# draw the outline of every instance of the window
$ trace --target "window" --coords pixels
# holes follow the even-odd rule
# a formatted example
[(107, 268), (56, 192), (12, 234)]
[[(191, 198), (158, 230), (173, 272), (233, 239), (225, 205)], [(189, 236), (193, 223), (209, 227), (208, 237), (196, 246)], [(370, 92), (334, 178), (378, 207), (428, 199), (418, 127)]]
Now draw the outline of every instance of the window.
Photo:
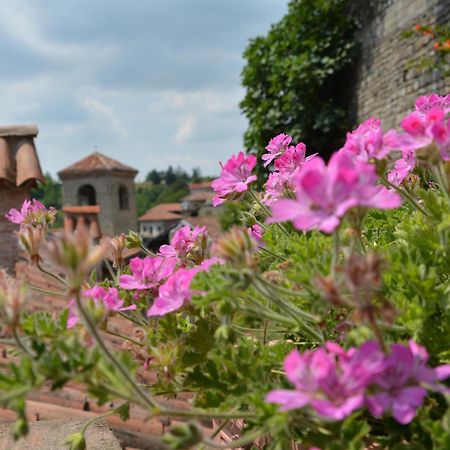
[(122, 185), (119, 188), (118, 194), (119, 200), (119, 209), (124, 210), (130, 209), (129, 208), (129, 202), (128, 191), (126, 187)]
[(78, 205), (95, 205), (97, 204), (96, 197), (96, 192), (93, 186), (89, 184), (86, 184), (81, 186), (78, 190), (77, 196), (78, 198)]

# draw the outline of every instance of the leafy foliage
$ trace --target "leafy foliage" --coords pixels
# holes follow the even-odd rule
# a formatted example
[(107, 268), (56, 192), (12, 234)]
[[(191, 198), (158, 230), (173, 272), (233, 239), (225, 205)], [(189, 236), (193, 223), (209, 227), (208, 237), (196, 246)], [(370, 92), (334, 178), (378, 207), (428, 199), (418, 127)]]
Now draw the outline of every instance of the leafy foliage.
[(292, 135), (297, 140), (307, 142), (312, 151), (328, 155), (342, 144), (345, 132), (349, 127), (348, 109), (350, 96), (348, 90), (349, 69), (356, 49), (353, 33), (356, 28), (348, 13), (348, 2), (344, 0), (290, 0), (287, 15), (274, 25), (266, 36), (261, 36), (253, 39), (243, 54), (247, 62), (242, 73), (242, 82), (247, 94), (240, 105), (249, 122), (249, 126), (245, 134), (245, 145), (247, 149), (261, 153), (270, 138), (282, 132)]

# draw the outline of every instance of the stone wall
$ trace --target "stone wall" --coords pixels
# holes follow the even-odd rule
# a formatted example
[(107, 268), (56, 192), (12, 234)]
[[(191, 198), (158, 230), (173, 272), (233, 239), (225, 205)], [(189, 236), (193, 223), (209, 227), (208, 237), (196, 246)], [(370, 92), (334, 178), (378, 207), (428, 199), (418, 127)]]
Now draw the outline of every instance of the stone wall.
[[(417, 34), (408, 39), (402, 38), (403, 31), (417, 24), (429, 25), (442, 24), (450, 20), (450, 0), (378, 0), (372, 2), (376, 9), (364, 23), (358, 35), (361, 46), (360, 59), (356, 62), (355, 87), (355, 96), (353, 108), (355, 122), (359, 123), (371, 116), (381, 117), (385, 128), (397, 126), (402, 116), (413, 108), (415, 98), (422, 94), (434, 92), (445, 94), (449, 92), (450, 80), (446, 80), (437, 72), (425, 72), (411, 67), (411, 61), (422, 56), (433, 57), (434, 53), (429, 37)], [(360, 1), (362, 7), (369, 5), (369, 0)]]
[[(83, 185), (88, 184), (93, 186), (96, 192), (97, 203), (100, 207), (99, 220), (102, 234), (111, 236), (131, 230), (137, 230), (137, 217), (135, 199), (134, 177), (132, 178), (114, 174), (104, 173), (106, 174), (92, 174), (91, 176), (64, 178), (62, 183), (63, 187), (63, 202), (64, 206), (74, 206), (78, 205), (78, 189)], [(128, 192), (129, 208), (121, 210), (119, 207), (119, 190), (120, 186), (125, 186)]]
[(12, 188), (4, 185), (0, 186), (0, 268), (6, 268), (11, 275), (15, 263), (19, 258), (20, 250), (15, 233), (18, 229), (18, 225), (13, 224), (5, 218), (5, 214), (12, 208), (20, 209), (21, 206), (24, 200), (29, 197), (29, 189)]

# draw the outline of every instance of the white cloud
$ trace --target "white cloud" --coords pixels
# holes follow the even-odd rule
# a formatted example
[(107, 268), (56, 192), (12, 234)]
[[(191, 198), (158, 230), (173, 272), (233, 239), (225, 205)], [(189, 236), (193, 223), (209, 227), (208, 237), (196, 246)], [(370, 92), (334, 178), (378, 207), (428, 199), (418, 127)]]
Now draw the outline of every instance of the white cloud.
[(99, 120), (103, 124), (109, 125), (111, 129), (112, 129), (122, 138), (128, 137), (129, 133), (115, 113), (113, 109), (109, 107), (97, 99), (88, 96), (83, 99), (82, 104), (87, 111)]
[(174, 140), (176, 144), (180, 145), (193, 136), (196, 128), (196, 118), (193, 114), (182, 119), (175, 135)]

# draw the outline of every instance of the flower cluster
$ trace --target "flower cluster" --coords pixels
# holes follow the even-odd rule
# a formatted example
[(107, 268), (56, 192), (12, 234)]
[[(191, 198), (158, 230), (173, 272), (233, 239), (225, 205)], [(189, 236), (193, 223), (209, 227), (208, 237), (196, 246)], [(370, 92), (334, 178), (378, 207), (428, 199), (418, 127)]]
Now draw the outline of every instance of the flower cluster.
[(428, 355), (425, 349), (411, 340), (408, 346), (393, 343), (390, 355), (385, 355), (375, 341), (368, 341), (359, 348), (344, 349), (330, 341), (323, 347), (301, 354), (295, 349), (285, 358), (284, 367), (287, 379), (295, 386), (295, 390), (274, 390), (268, 394), (266, 400), (271, 403), (279, 404), (284, 411), (302, 408), (308, 405), (320, 416), (333, 420), (342, 420), (356, 410), (366, 406), (374, 417), (380, 417), (389, 410), (399, 423), (406, 424), (413, 419), (426, 394), (426, 388), (438, 390), (445, 388), (437, 382), (450, 376), (450, 365), (444, 365), (434, 368), (427, 367)]
[(212, 189), (218, 194), (213, 200), (213, 205), (217, 206), (224, 202), (228, 198), (236, 198), (248, 189), (248, 185), (258, 178), (254, 175), (250, 175), (256, 165), (257, 161), (256, 157), (253, 155), (245, 156), (243, 152), (239, 152), (237, 156), (233, 155), (226, 163), (225, 165), (221, 165), (221, 173), (219, 178), (214, 180), (211, 185)]
[(208, 246), (208, 234), (205, 226), (201, 227), (196, 226), (192, 231), (188, 224), (175, 232), (171, 240), (170, 245), (162, 245), (159, 250), (160, 255), (166, 258), (175, 258), (185, 265), (190, 262), (199, 263), (204, 259)]
[[(92, 299), (96, 304), (100, 304), (104, 307), (106, 311), (112, 312), (133, 310), (137, 309), (136, 305), (124, 306), (124, 301), (120, 296), (120, 294), (117, 288), (98, 286), (98, 285), (83, 291), (82, 294), (82, 298), (88, 299)], [(68, 307), (69, 311), (67, 322), (67, 328), (72, 328), (79, 323), (79, 318), (76, 309), (76, 304), (74, 300), (70, 300)]]
[(293, 180), (301, 169), (304, 163), (314, 158), (315, 154), (306, 157), (306, 147), (304, 143), (300, 143), (296, 145), (289, 146), (292, 140), (290, 136), (282, 134), (272, 139), (266, 149), (270, 152), (262, 156), (266, 166), (274, 160), (274, 171), (270, 173), (265, 185), (265, 194), (263, 200), (264, 203), (269, 206), (276, 200), (284, 196), (288, 192), (293, 192), (295, 188)]
[(17, 233), (19, 239), (19, 243), (29, 256), (32, 263), (38, 264), (41, 261), (40, 252), (45, 236), (50, 226), (54, 223), (56, 215), (56, 210), (52, 208), (47, 209), (42, 203), (35, 199), (30, 200), (25, 199), (21, 207), (20, 211), (14, 208), (10, 209), (8, 213), (5, 215), (6, 219), (15, 224), (19, 225), (19, 230)]
[(402, 202), (400, 196), (381, 185), (377, 185), (376, 168), (372, 165), (350, 157), (346, 151), (334, 153), (327, 166), (321, 157), (316, 157), (305, 163), (302, 169), (294, 179), (295, 194), (296, 199), (279, 199), (271, 205), (272, 215), (268, 222), (275, 222), (292, 221), (297, 229), (305, 231), (316, 228), (328, 234), (338, 227), (342, 218), (349, 209), (356, 207), (389, 209), (399, 207)]

